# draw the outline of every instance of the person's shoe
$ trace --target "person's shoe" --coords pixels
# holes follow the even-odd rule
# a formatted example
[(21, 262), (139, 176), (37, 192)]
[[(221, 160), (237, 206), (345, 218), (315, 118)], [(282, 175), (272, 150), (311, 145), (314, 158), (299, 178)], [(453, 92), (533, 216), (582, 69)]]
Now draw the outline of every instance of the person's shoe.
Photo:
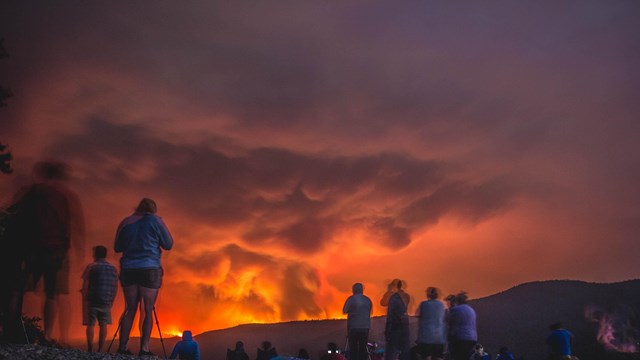
[(154, 356), (154, 354), (152, 352), (148, 351), (140, 350), (139, 352), (139, 356)]
[(130, 351), (127, 349), (118, 349), (116, 353), (119, 354), (124, 355), (128, 355), (133, 356), (134, 354)]

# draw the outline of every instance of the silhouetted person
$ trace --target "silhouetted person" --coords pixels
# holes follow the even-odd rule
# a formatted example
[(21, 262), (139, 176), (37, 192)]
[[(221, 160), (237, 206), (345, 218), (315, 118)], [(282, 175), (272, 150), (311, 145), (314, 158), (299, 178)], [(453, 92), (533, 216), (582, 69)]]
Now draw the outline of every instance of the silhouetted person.
[(405, 360), (409, 359), (410, 344), (409, 335), (409, 321), (407, 313), (407, 309), (409, 301), (409, 295), (402, 289), (403, 285), (402, 281), (398, 279), (394, 279), (388, 286), (388, 290), (381, 300), (381, 304), (387, 307), (387, 312), (385, 330), (385, 337), (386, 341), (385, 352), (385, 360), (394, 360), (399, 353), (400, 360)]
[(391, 296), (398, 293), (408, 307), (410, 300), (410, 295), (404, 291), (403, 286), (403, 281), (399, 279), (393, 279), (387, 286), (387, 291), (383, 296), (380, 301), (380, 306), (387, 307), (390, 300)]
[(144, 198), (140, 202), (134, 213), (123, 220), (117, 230), (114, 248), (117, 253), (123, 253), (120, 262), (120, 280), (125, 300), (125, 312), (121, 319), (118, 354), (131, 354), (127, 347), (132, 324), (141, 300), (144, 308), (144, 317), (140, 341), (140, 355), (151, 355), (149, 348), (149, 342), (152, 328), (155, 302), (162, 283), (163, 271), (161, 264), (161, 257), (162, 249), (169, 250), (173, 247), (173, 240), (168, 229), (160, 217), (156, 215), (157, 205), (152, 199)]
[(271, 342), (264, 340), (261, 346), (262, 347), (257, 349), (257, 355), (256, 360), (268, 360), (279, 355), (276, 350), (272, 345)]
[(310, 356), (307, 350), (303, 348), (300, 348), (297, 356), (296, 359), (307, 360), (311, 359), (310, 358)]
[(496, 358), (495, 360), (515, 360), (515, 358), (512, 352), (509, 351), (508, 348), (504, 346), (499, 349), (499, 353)]
[[(412, 353), (419, 355), (423, 359), (429, 358), (432, 360), (440, 360), (444, 358), (444, 352), (446, 341), (446, 322), (445, 324), (446, 311), (444, 303), (439, 300), (439, 290), (434, 287), (428, 287), (426, 293), (428, 300), (420, 302), (416, 316), (419, 318), (418, 325), (418, 336), (416, 341), (417, 345), (412, 349)], [(416, 357), (412, 355), (412, 360)]]
[(80, 202), (75, 194), (65, 184), (68, 177), (68, 168), (64, 163), (50, 162), (39, 162), (34, 167), (34, 175), (35, 183), (21, 191), (20, 199), (22, 216), (29, 222), (29, 226), (22, 229), (21, 238), (26, 242), (28, 251), (26, 255), (26, 271), (29, 277), (26, 290), (34, 290), (40, 279), (44, 277), (44, 288), (46, 296), (44, 307), (44, 335), (46, 340), (51, 340), (55, 322), (57, 317), (61, 324), (61, 340), (66, 341), (66, 333), (69, 327), (68, 321), (70, 316), (67, 312), (68, 306), (59, 306), (60, 296), (69, 294), (69, 275), (71, 264), (69, 250), (74, 249), (76, 266), (81, 265), (84, 252), (84, 220)]
[(550, 354), (548, 358), (550, 360), (570, 360), (572, 353), (573, 334), (567, 330), (563, 328), (561, 323), (555, 323), (549, 326), (551, 332), (547, 338), (546, 342), (550, 349)]
[(491, 360), (491, 355), (485, 352), (483, 347), (482, 345), (478, 343), (473, 346), (473, 352), (468, 359), (471, 360)]
[(456, 295), (452, 294), (449, 294), (445, 299), (446, 305), (447, 303), (447, 308), (449, 309), (453, 308), (456, 304)]
[(194, 360), (200, 360), (200, 355), (199, 346), (197, 342), (193, 340), (192, 332), (188, 330), (183, 331), (182, 340), (178, 341), (174, 347), (172, 352), (169, 358), (171, 359)]
[(350, 360), (366, 360), (368, 356), (367, 351), (367, 346), (369, 331), (371, 323), (370, 319), (372, 308), (372, 303), (370, 299), (363, 294), (363, 285), (360, 283), (355, 283), (352, 287), (352, 295), (347, 299), (343, 307), (343, 313), (348, 314), (347, 325), (350, 354)]
[(248, 355), (245, 351), (243, 342), (241, 341), (237, 341), (234, 350), (227, 349), (227, 360), (249, 360), (249, 356)]
[(336, 343), (331, 342), (327, 344), (327, 353), (324, 354), (321, 358), (321, 360), (346, 360), (345, 356), (341, 354)]
[(111, 309), (117, 293), (118, 277), (117, 269), (106, 260), (107, 252), (107, 248), (103, 246), (95, 246), (93, 252), (94, 262), (88, 265), (85, 269), (82, 276), (83, 282), (82, 292), (83, 298), (83, 323), (86, 327), (87, 347), (89, 352), (93, 351), (94, 326), (97, 320), (99, 326), (99, 339), (97, 351), (101, 353), (107, 334), (107, 326), (112, 323), (112, 318)]
[(450, 338), (449, 347), (451, 356), (455, 360), (467, 360), (472, 353), (474, 346), (478, 340), (476, 326), (476, 313), (467, 303), (467, 296), (465, 292), (462, 292), (457, 295), (455, 300), (457, 305), (449, 310), (449, 332)]

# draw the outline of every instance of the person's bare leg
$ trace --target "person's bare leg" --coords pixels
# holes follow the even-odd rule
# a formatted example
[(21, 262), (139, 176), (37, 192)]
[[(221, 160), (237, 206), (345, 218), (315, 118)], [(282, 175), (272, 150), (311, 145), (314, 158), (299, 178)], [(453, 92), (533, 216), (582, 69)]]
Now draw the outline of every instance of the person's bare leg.
[(106, 338), (107, 332), (107, 325), (106, 323), (104, 324), (100, 324), (99, 327), (99, 335), (98, 352), (102, 352)]
[(59, 337), (58, 342), (62, 344), (68, 344), (69, 335), (71, 312), (71, 305), (68, 294), (59, 294), (57, 300), (57, 318), (59, 333)]
[(88, 352), (92, 352), (92, 346), (94, 334), (94, 329), (93, 325), (87, 325), (86, 328), (87, 348), (87, 350)]
[(44, 306), (44, 331), (45, 339), (48, 341), (52, 340), (52, 335), (55, 323), (58, 307), (58, 295), (52, 294), (47, 294)]
[(139, 303), (139, 309), (141, 316), (138, 319), (138, 329), (140, 334), (144, 333), (143, 332), (142, 327), (143, 329), (143, 325), (144, 317), (141, 315), (143, 314), (144, 314), (143, 302), (141, 300)]
[(121, 320), (120, 329), (119, 346), (119, 350), (127, 350), (127, 346), (131, 329), (137, 310), (138, 303), (139, 299), (139, 290), (137, 285), (130, 285), (132, 286), (123, 287), (123, 292), (125, 300), (125, 313)]
[(141, 340), (141, 350), (148, 352), (149, 350), (149, 345), (150, 337), (153, 327), (153, 311), (157, 297), (158, 293), (158, 289), (154, 289), (142, 287), (140, 287), (140, 294), (144, 304), (144, 320), (142, 328)]
[(23, 291), (14, 290), (8, 294), (7, 307), (4, 320), (2, 324), (3, 325), (4, 335), (12, 342), (21, 342), (26, 341), (28, 342), (22, 329), (22, 317)]

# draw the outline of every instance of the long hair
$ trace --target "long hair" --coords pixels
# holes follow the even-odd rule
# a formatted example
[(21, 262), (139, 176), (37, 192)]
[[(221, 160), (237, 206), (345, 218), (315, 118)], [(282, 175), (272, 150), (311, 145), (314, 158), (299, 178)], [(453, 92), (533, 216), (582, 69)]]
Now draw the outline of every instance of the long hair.
[(153, 200), (149, 198), (143, 198), (140, 202), (135, 211), (138, 213), (156, 213), (157, 211), (157, 206), (154, 200)]

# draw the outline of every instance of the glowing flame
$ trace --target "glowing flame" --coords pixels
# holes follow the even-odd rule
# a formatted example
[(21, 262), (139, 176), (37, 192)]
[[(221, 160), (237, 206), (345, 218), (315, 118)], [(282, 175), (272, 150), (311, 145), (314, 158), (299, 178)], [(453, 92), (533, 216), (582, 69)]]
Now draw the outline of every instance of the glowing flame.
[(165, 333), (165, 335), (168, 335), (170, 337), (182, 337), (182, 331), (180, 331), (176, 329), (172, 329)]
[(594, 306), (587, 306), (585, 309), (585, 317), (590, 321), (598, 323), (599, 327), (597, 335), (597, 339), (606, 349), (620, 352), (631, 353), (636, 352), (639, 350), (633, 336), (639, 331), (629, 324), (628, 317), (620, 315), (614, 312), (609, 312), (598, 308)]

